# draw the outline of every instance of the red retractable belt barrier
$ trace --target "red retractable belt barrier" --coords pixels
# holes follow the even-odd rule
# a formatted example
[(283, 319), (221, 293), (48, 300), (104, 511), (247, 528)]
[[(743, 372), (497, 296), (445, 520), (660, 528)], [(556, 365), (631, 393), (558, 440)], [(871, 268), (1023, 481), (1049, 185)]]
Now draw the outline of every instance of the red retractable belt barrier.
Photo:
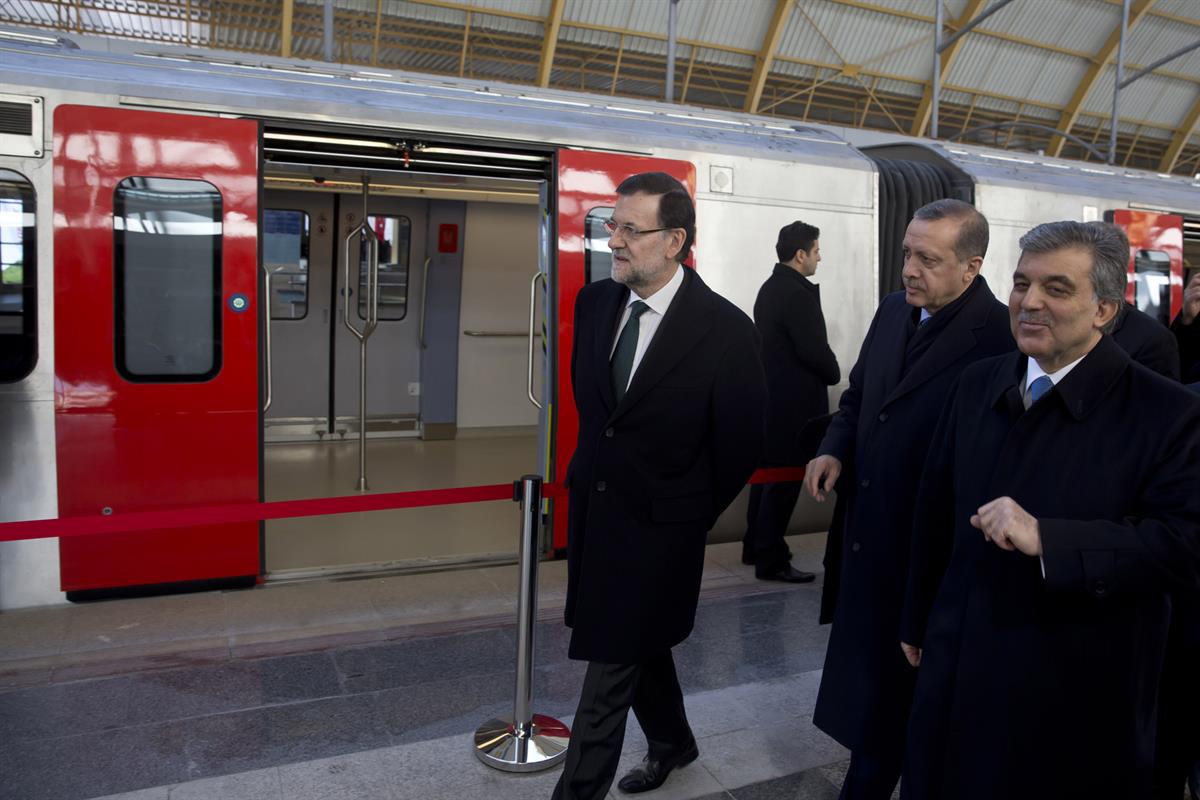
[[(248, 521), (268, 520), (471, 503), (514, 499), (513, 483), (480, 486), (255, 503), (244, 503), (78, 517), (0, 523), (0, 542), (55, 537), (68, 537)], [(756, 471), (747, 483), (755, 484), (803, 480), (804, 468), (770, 468)], [(559, 484), (543, 484), (543, 498), (565, 497), (568, 491)]]

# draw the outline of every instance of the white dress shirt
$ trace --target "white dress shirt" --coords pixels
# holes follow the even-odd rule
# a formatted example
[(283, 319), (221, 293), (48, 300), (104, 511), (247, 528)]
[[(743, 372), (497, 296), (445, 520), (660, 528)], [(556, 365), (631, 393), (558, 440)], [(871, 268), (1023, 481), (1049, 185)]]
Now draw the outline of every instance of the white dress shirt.
[(1022, 399), (1027, 410), (1031, 404), (1029, 396), (1029, 388), (1036, 379), (1043, 375), (1048, 376), (1055, 387), (1086, 355), (1069, 363), (1053, 373), (1046, 373), (1034, 358), (1028, 358), (1027, 369), (1024, 380), (1020, 388)]
[(631, 290), (610, 347), (610, 362), (615, 349), (617, 340), (630, 316), (630, 305), (640, 300), (648, 306), (648, 310), (642, 313), (638, 320), (639, 326), (639, 335), (630, 373), (630, 383), (637, 370), (667, 310), (678, 292), (684, 278), (683, 271), (685, 267), (679, 266), (670, 280), (656, 292), (647, 298), (641, 298)]

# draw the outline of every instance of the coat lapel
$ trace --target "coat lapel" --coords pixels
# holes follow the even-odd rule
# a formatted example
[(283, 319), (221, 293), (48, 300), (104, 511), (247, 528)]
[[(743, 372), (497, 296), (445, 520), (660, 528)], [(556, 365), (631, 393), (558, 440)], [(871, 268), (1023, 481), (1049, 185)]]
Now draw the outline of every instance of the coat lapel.
[(707, 288), (689, 267), (680, 267), (685, 270), (683, 283), (658, 328), (645, 355), (633, 375), (629, 388), (621, 402), (613, 411), (610, 421), (618, 417), (635, 404), (655, 385), (700, 341), (712, 322), (711, 314), (705, 313), (708, 306)]
[(603, 400), (606, 407), (610, 412), (617, 405), (612, 387), (610, 360), (610, 352), (614, 343), (615, 330), (625, 306), (624, 300), (628, 297), (628, 290), (623, 286), (614, 282), (613, 289), (605, 297), (598, 310), (597, 319), (597, 329), (594, 333), (594, 352), (591, 357)]

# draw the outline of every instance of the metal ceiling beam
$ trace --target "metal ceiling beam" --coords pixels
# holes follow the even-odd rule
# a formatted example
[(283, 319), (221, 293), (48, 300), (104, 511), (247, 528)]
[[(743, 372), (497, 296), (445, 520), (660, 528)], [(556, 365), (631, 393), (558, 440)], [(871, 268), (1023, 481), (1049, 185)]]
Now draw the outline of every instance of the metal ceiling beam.
[(1185, 119), (1176, 132), (1159, 165), (1159, 172), (1169, 173), (1173, 170), (1184, 148), (1193, 134), (1200, 128), (1200, 95), (1198, 95)]
[(776, 6), (772, 19), (764, 37), (760, 51), (756, 57), (756, 61), (747, 93), (744, 109), (748, 113), (755, 113), (761, 100), (764, 86), (783, 32), (791, 16), (793, 0), (776, 0)]
[[(912, 136), (923, 136), (930, 120), (933, 104), (934, 81), (932, 78), (930, 83), (924, 91), (920, 101), (911, 131)], [(963, 12), (950, 26), (960, 30), (980, 14), (984, 6), (986, 0), (970, 0)], [(961, 37), (942, 50), (940, 57), (940, 75), (946, 75), (961, 49), (965, 37)], [(935, 0), (940, 4), (942, 0)]]
[(292, 55), (292, 31), (294, 7), (294, 0), (283, 0), (281, 15), (280, 35), (281, 39), (280, 55), (284, 58), (290, 58)]
[(543, 44), (538, 74), (538, 87), (548, 87), (565, 6), (565, 0), (552, 0), (550, 12), (544, 22), (544, 31)]
[[(1069, 101), (1064, 107), (1057, 128), (1062, 131), (1069, 132), (1079, 117), (1083, 104), (1105, 70), (1120, 44), (1122, 24), (1119, 19), (1117, 24), (1093, 60), (1092, 64)], [(1128, 30), (1132, 30), (1147, 13), (1155, 0), (1139, 0), (1130, 10)], [(1051, 141), (1048, 154), (1055, 157), (1060, 155), (1066, 142), (1064, 138), (1056, 135)]]

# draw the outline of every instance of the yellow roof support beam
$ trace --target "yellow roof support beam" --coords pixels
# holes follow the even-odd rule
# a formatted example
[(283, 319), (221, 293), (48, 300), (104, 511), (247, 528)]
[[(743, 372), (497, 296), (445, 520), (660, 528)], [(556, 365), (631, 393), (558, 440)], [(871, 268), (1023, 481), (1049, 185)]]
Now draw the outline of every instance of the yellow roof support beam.
[(283, 0), (281, 15), (281, 26), (280, 30), (281, 42), (280, 55), (284, 58), (290, 58), (292, 55), (292, 38), (294, 7), (294, 0)]
[(776, 0), (776, 7), (769, 27), (765, 35), (759, 52), (756, 56), (755, 64), (745, 101), (744, 110), (749, 113), (755, 113), (761, 100), (764, 86), (776, 53), (782, 34), (791, 15), (793, 0)]
[(538, 87), (549, 87), (550, 78), (566, 0), (552, 0), (550, 12), (544, 23), (545, 27), (542, 50), (538, 75)]
[[(1057, 129), (1069, 133), (1079, 117), (1083, 104), (1117, 51), (1121, 34), (1121, 24), (1119, 20), (1112, 32), (1096, 56), (1072, 97), (1063, 109)], [(1137, 0), (1130, 8), (1129, 31), (1150, 11), (1155, 0)], [(1048, 151), (1049, 155), (1059, 157), (1067, 139), (1056, 135), (1051, 141)]]
[[(912, 136), (923, 136), (929, 123), (932, 110), (932, 93), (933, 87), (931, 78), (930, 84), (925, 89), (921, 100), (918, 106), (911, 131)], [(986, 0), (970, 0), (960, 17), (952, 22), (950, 26), (955, 30), (959, 30), (974, 19), (983, 9)], [(941, 75), (944, 81), (966, 38), (965, 36), (960, 38), (942, 52), (940, 56), (941, 62)]]
[(1187, 117), (1176, 132), (1159, 165), (1159, 172), (1170, 173), (1174, 168), (1184, 148), (1193, 134), (1200, 128), (1200, 96), (1197, 96)]

